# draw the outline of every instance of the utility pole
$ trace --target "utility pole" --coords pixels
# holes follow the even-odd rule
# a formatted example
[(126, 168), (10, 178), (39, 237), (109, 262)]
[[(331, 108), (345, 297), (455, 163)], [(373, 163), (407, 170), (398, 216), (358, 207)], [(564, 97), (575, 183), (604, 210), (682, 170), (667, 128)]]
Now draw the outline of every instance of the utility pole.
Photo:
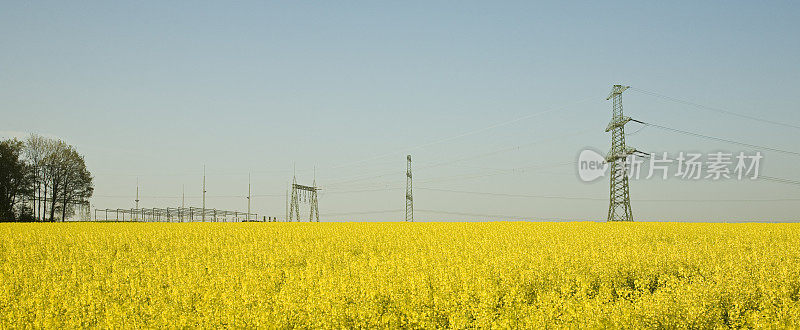
[(181, 208), (185, 208), (185, 185), (182, 185), (182, 201)]
[(139, 207), (139, 200), (140, 202), (139, 195), (139, 180), (137, 176), (136, 191), (136, 196), (135, 203), (137, 210)]
[(206, 169), (204, 164), (203, 169), (203, 181), (202, 202), (202, 221), (205, 222), (206, 204), (206, 199), (205, 201), (206, 193)]
[(611, 168), (610, 181), (610, 201), (607, 221), (633, 221), (629, 192), (629, 179), (627, 173), (626, 161), (628, 157), (638, 153), (636, 149), (626, 146), (625, 139), (624, 125), (632, 119), (624, 116), (621, 98), (621, 94), (630, 86), (614, 85), (611, 92), (606, 100), (612, 99), (612, 118), (605, 131), (612, 133), (611, 148), (605, 159)]
[(409, 222), (413, 222), (413, 202), (412, 179), (412, 172), (411, 168), (412, 164), (411, 155), (407, 155), (407, 174), (406, 172), (407, 177), (406, 196), (406, 206), (405, 221)]
[(248, 188), (247, 207), (247, 215), (246, 217), (248, 221), (250, 220), (251, 204), (251, 190), (250, 173), (248, 173)]
[(139, 178), (137, 175), (136, 180), (136, 207), (138, 210), (139, 206)]
[[(139, 180), (137, 175), (136, 184), (136, 194), (135, 205), (136, 209), (139, 209), (139, 200), (140, 202), (139, 195)], [(136, 220), (138, 220), (137, 218)], [(107, 217), (106, 218), (107, 220)]]

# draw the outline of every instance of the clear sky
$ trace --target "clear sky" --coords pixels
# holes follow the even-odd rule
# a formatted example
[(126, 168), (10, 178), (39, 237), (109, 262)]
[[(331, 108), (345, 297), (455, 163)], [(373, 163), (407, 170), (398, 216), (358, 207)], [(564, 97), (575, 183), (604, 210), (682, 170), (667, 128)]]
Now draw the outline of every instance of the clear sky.
[[(614, 83), (634, 86), (623, 95), (625, 113), (643, 121), (764, 146), (800, 152), (800, 130), (712, 112), (642, 93), (652, 91), (711, 107), (795, 125), (800, 124), (800, 3), (793, 1), (579, 2), (489, 1), (351, 2), (59, 1), (3, 1), (0, 10), (0, 135), (7, 137), (35, 133), (62, 138), (83, 153), (95, 179), (95, 208), (132, 208), (138, 176), (143, 207), (180, 206), (182, 186), (189, 205), (200, 206), (203, 164), (207, 167), (208, 208), (245, 210), (249, 172), (253, 187), (253, 212), (283, 218), (286, 187), (296, 163), (298, 182), (310, 184), (316, 167), (316, 181), (324, 189), (319, 201), (323, 220), (400, 220), (404, 217), (405, 154), (414, 158), (416, 220), (488, 220), (515, 217), (605, 220), (608, 204), (608, 180), (581, 183), (572, 163), (584, 147), (608, 151), (611, 136), (603, 131), (611, 116), (611, 103), (604, 100)], [(797, 220), (800, 201), (768, 201), (772, 199), (800, 199), (800, 186), (769, 182), (649, 180), (631, 182), (634, 215), (637, 220)], [(648, 127), (628, 137), (628, 144), (646, 151), (751, 151), (756, 149), (706, 140)], [(761, 169), (764, 175), (799, 180), (798, 156), (765, 151)], [(653, 200), (722, 199), (727, 201), (657, 201)], [(468, 194), (454, 191), (484, 192), (496, 195)], [(629, 123), (629, 134), (642, 126)]]

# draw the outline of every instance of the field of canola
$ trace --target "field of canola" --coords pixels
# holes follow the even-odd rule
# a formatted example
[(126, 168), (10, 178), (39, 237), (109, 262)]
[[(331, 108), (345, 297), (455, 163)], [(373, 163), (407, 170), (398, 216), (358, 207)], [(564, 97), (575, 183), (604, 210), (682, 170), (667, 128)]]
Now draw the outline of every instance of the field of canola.
[(427, 328), (506, 327), (527, 328), (540, 326), (610, 328), (629, 327), (704, 328), (749, 326), (800, 327), (800, 224), (574, 223), (496, 222), (492, 223), (214, 223), (116, 223), (0, 224), (0, 329), (10, 326), (64, 328), (87, 327), (314, 327)]

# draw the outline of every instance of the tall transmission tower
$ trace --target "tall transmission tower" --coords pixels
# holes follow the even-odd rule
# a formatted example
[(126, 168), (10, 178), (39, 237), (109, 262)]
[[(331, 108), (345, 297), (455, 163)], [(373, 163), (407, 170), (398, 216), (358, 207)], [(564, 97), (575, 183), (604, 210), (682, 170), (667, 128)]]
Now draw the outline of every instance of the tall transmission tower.
[(406, 198), (406, 206), (405, 221), (409, 222), (413, 222), (413, 202), (412, 179), (412, 168), (411, 170), (412, 162), (411, 155), (407, 155), (407, 170), (406, 177), (407, 175)]
[(606, 100), (611, 99), (613, 104), (612, 108), (613, 112), (612, 118), (605, 131), (612, 133), (611, 148), (605, 159), (607, 163), (611, 165), (610, 184), (610, 201), (607, 221), (633, 221), (629, 192), (629, 178), (628, 180), (626, 161), (628, 156), (638, 153), (636, 149), (626, 146), (625, 140), (624, 125), (632, 119), (624, 116), (621, 98), (621, 94), (630, 86), (614, 85), (611, 92)]
[(321, 189), (317, 187), (315, 177), (312, 186), (309, 186), (297, 184), (296, 175), (294, 175), (292, 183), (291, 200), (288, 221), (300, 221), (299, 204), (301, 200), (310, 204), (309, 222), (316, 220), (319, 223), (318, 195), (317, 192)]

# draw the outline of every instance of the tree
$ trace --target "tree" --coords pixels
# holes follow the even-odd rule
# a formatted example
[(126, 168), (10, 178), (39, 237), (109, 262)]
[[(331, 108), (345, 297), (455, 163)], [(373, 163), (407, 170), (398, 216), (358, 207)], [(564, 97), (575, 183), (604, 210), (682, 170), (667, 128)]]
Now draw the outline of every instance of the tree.
[(46, 218), (51, 222), (55, 221), (56, 205), (61, 198), (62, 186), (67, 168), (65, 164), (64, 156), (68, 153), (66, 150), (70, 148), (67, 144), (60, 140), (56, 140), (52, 143), (50, 152), (46, 156), (43, 161), (43, 167), (44, 173), (43, 180), (44, 182), (46, 209), (49, 205), (49, 216)]
[(83, 156), (79, 155), (75, 149), (71, 146), (65, 150), (63, 155), (64, 167), (61, 197), (60, 199), (62, 211), (61, 217), (62, 221), (74, 213), (74, 205), (80, 203), (87, 201), (93, 193), (92, 174), (87, 170)]
[(92, 177), (86, 166), (84, 158), (71, 146), (60, 140), (52, 139), (33, 134), (25, 142), (25, 155), (28, 162), (33, 183), (28, 195), (31, 202), (33, 211), (38, 219), (43, 220), (55, 221), (59, 217), (62, 221), (74, 214), (75, 205), (87, 203), (93, 192)]
[(45, 181), (45, 160), (53, 151), (56, 144), (55, 140), (46, 138), (32, 133), (25, 142), (24, 150), (27, 161), (30, 164), (33, 183), (33, 188), (31, 192), (31, 200), (34, 217), (41, 219), (45, 218), (47, 204), (46, 199), (47, 193)]
[(16, 139), (0, 141), (0, 220), (7, 221), (12, 221), (17, 219), (20, 212), (16, 212), (17, 205), (28, 195), (32, 189), (32, 181), (29, 172), (29, 167), (21, 157), (24, 144)]

